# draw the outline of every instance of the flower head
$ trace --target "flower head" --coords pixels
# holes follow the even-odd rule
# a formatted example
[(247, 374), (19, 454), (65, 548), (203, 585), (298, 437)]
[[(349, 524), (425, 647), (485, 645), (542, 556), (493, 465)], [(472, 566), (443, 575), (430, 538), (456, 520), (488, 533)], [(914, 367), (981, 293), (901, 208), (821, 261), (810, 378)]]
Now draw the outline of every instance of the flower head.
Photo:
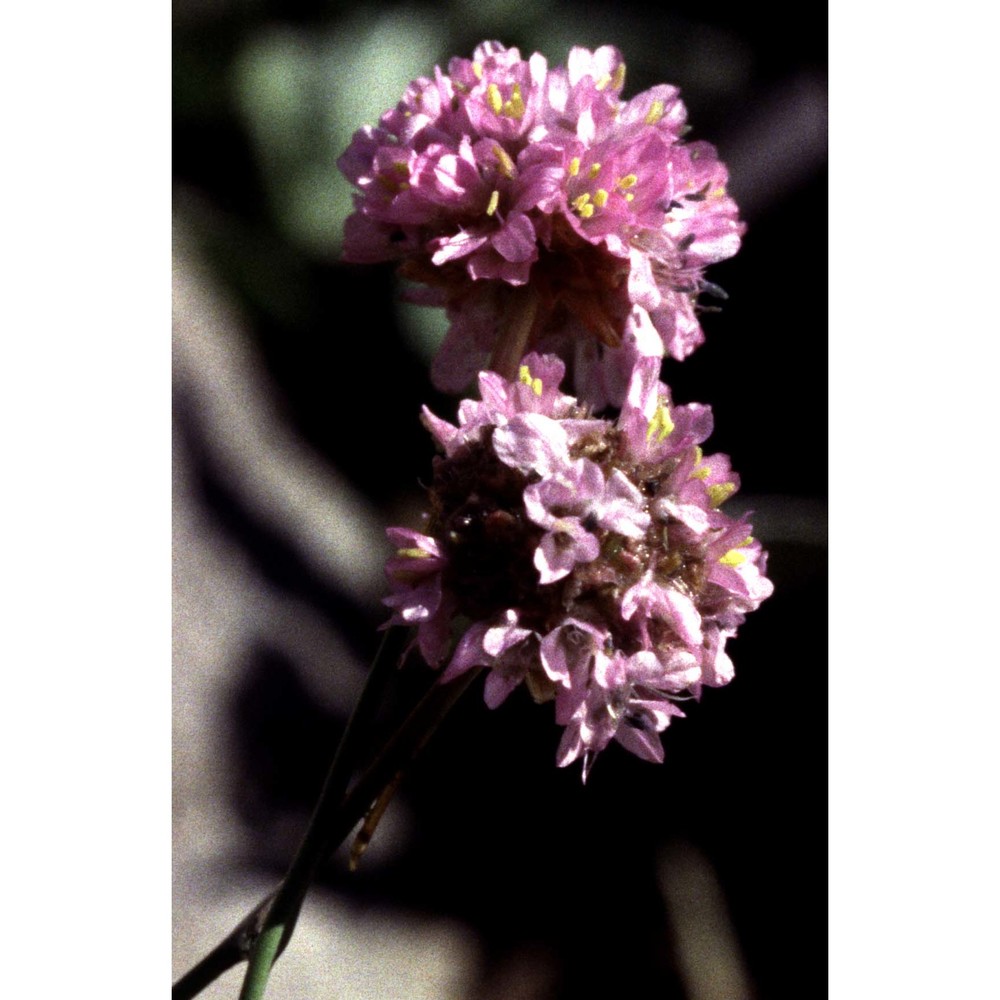
[(739, 485), (726, 456), (705, 456), (700, 447), (713, 428), (708, 407), (674, 405), (653, 357), (637, 363), (630, 380), (618, 419), (596, 419), (572, 397), (558, 391), (565, 365), (556, 357), (526, 356), (515, 381), (488, 371), (480, 374), (481, 399), (462, 401), (456, 426), (425, 411), (423, 419), (443, 452), (436, 460), (424, 532), (389, 529), (398, 553), (387, 563), (393, 624), (416, 624), (419, 649), (446, 680), (477, 666), (489, 668), (484, 697), (495, 708), (523, 681), (537, 701), (555, 700), (556, 721), (565, 728), (556, 759), (561, 766), (583, 757), (585, 778), (595, 757), (613, 739), (641, 757), (659, 762), (664, 757), (659, 735), (680, 711), (677, 700), (729, 682), (734, 671), (724, 648), (746, 616), (772, 592), (764, 553), (747, 520), (728, 516), (720, 507)]
[(578, 396), (592, 406), (620, 405), (627, 375), (638, 356), (685, 358), (704, 338), (696, 314), (706, 266), (736, 253), (744, 227), (726, 190), (727, 171), (708, 142), (685, 143), (686, 112), (675, 87), (662, 84), (624, 101), (625, 65), (617, 48), (572, 49), (565, 67), (550, 68), (539, 53), (523, 61), (518, 50), (491, 41), (478, 46), (471, 60), (452, 58), (447, 71), (413, 81), (397, 106), (383, 114), (378, 126), (359, 129), (337, 165), (356, 188), (355, 209), (345, 226), (345, 259), (356, 262), (399, 261), (402, 275), (423, 286), (413, 300), (446, 307), (451, 326), (431, 372), (442, 390), (462, 392), (478, 370), (489, 366), (511, 377), (510, 367), (528, 349), (555, 352), (571, 365)]

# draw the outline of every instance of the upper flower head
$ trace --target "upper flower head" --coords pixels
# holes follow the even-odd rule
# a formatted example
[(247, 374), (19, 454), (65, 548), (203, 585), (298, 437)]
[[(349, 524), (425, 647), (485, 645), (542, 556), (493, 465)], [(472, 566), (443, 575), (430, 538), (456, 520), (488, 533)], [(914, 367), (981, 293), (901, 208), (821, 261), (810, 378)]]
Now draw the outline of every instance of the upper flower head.
[(555, 699), (557, 722), (566, 728), (556, 757), (561, 765), (583, 756), (585, 775), (595, 755), (614, 739), (643, 758), (662, 760), (659, 734), (680, 711), (676, 698), (730, 681), (733, 669), (724, 647), (746, 615), (772, 592), (765, 574), (766, 557), (747, 520), (730, 518), (720, 507), (739, 485), (725, 456), (704, 456), (700, 446), (712, 429), (708, 407), (674, 405), (653, 358), (636, 364), (617, 420), (596, 419), (557, 387), (565, 367), (556, 357), (527, 356), (515, 381), (487, 372), (480, 375), (482, 399), (462, 401), (458, 426), (425, 412), (424, 419), (444, 453), (436, 460), (425, 532), (389, 529), (398, 553), (387, 564), (394, 624), (415, 624), (421, 653), (448, 679), (474, 666), (489, 667), (485, 699), (493, 708), (523, 681), (537, 700)]
[(552, 350), (571, 364), (578, 396), (595, 407), (622, 403), (623, 376), (638, 356), (685, 358), (703, 339), (696, 311), (704, 267), (736, 253), (744, 227), (726, 190), (727, 172), (708, 142), (683, 143), (687, 115), (675, 87), (659, 85), (626, 101), (621, 98), (626, 66), (616, 48), (572, 49), (565, 67), (550, 68), (539, 53), (523, 61), (518, 50), (490, 42), (479, 45), (471, 59), (451, 59), (447, 70), (412, 82), (398, 105), (381, 116), (379, 126), (361, 128), (337, 164), (357, 189), (354, 211), (345, 226), (345, 259), (357, 262), (399, 260), (405, 277), (427, 286), (417, 300), (447, 307), (451, 327), (433, 368), (434, 381), (445, 391), (464, 391), (477, 370), (491, 366), (510, 378), (513, 365), (527, 349)]

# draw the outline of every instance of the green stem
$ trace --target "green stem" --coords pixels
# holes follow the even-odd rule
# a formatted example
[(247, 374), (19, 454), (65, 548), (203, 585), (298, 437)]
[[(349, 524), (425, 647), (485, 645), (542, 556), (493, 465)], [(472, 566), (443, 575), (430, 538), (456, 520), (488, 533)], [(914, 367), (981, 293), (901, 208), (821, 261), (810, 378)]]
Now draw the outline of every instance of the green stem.
[(288, 916), (287, 924), (278, 954), (283, 950), (294, 929), (303, 898), (319, 867), (333, 850), (327, 846), (329, 838), (327, 828), (340, 809), (349, 780), (357, 761), (357, 746), (365, 736), (381, 702), (386, 680), (397, 662), (394, 645), (390, 645), (390, 636), (406, 635), (406, 631), (388, 630), (384, 637), (359, 700), (351, 716), (335, 755), (309, 825), (286, 877), (276, 894), (267, 921), (270, 925), (276, 917)]
[(376, 657), (367, 682), (339, 746), (307, 832), (287, 874), (276, 893), (261, 902), (235, 930), (174, 986), (172, 1000), (190, 1000), (221, 974), (249, 956), (250, 961), (241, 997), (262, 997), (271, 968), (292, 935), (306, 893), (320, 866), (348, 835), (382, 791), (424, 746), (442, 719), (480, 671), (473, 670), (449, 685), (434, 684), (345, 796), (344, 792), (352, 771), (356, 748), (379, 704), (389, 664), (396, 662), (396, 657), (387, 655), (388, 634)]
[[(384, 634), (368, 674), (363, 690), (341, 737), (305, 838), (293, 863), (293, 870), (308, 842), (311, 850), (316, 834), (313, 828), (328, 808), (328, 801), (339, 802), (345, 791), (357, 757), (358, 744), (373, 719), (382, 698), (387, 681), (399, 660), (408, 630), (389, 629)], [(248, 958), (270, 919), (278, 890), (264, 898), (230, 934), (174, 984), (171, 1000), (190, 1000), (226, 971)], [(272, 963), (281, 954), (292, 929), (283, 936), (278, 950), (272, 957)]]
[(173, 985), (172, 1000), (191, 1000), (216, 979), (231, 968), (247, 958), (252, 944), (260, 934), (275, 894), (273, 891), (259, 903), (229, 934)]
[(267, 928), (256, 941), (249, 960), (248, 967), (238, 1000), (262, 1000), (268, 982), (270, 971), (277, 958), (284, 933), (284, 924), (276, 924)]
[(331, 785), (329, 780), (299, 851), (275, 897), (266, 919), (267, 928), (253, 947), (239, 1000), (259, 1000), (263, 997), (271, 967), (292, 935), (307, 891), (323, 861), (340, 845), (379, 794), (413, 759), (426, 743), (446, 714), (479, 671), (470, 671), (459, 680), (445, 686), (434, 684), (347, 796), (341, 801), (326, 797)]

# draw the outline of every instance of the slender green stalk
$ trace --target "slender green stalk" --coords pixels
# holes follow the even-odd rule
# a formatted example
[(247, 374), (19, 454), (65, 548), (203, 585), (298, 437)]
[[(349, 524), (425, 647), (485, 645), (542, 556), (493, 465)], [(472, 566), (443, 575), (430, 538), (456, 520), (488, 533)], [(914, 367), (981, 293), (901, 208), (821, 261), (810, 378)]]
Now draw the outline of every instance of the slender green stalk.
[[(339, 802), (343, 796), (356, 762), (358, 745), (366, 733), (382, 700), (386, 684), (399, 660), (407, 630), (390, 629), (385, 632), (368, 674), (363, 690), (345, 728), (332, 761), (317, 805), (296, 859), (301, 855), (327, 801)], [(172, 1000), (190, 1000), (217, 978), (234, 966), (247, 959), (266, 925), (278, 892), (277, 890), (263, 899), (234, 930), (173, 985)], [(283, 936), (272, 962), (280, 955), (290, 935)]]
[(229, 935), (173, 986), (173, 1000), (190, 1000), (225, 971), (249, 957), (250, 962), (240, 998), (261, 998), (271, 969), (292, 935), (306, 893), (321, 865), (348, 835), (382, 792), (413, 759), (479, 671), (475, 669), (449, 685), (434, 684), (346, 795), (344, 794), (356, 761), (356, 751), (381, 700), (383, 686), (397, 657), (390, 654), (388, 634), (379, 650), (364, 689), (339, 746), (308, 828), (288, 873), (276, 892), (261, 902)]
[[(444, 717), (480, 671), (471, 669), (463, 677), (446, 685), (434, 684), (347, 795), (335, 808), (331, 808), (329, 800), (321, 799), (302, 845), (284, 881), (278, 890), (266, 919), (267, 929), (254, 944), (240, 1000), (259, 1000), (263, 995), (270, 969), (292, 934), (306, 893), (321, 864), (343, 841), (386, 786), (395, 780), (427, 742)], [(270, 960), (267, 955), (273, 947), (275, 955)]]
[(284, 933), (284, 924), (275, 924), (264, 931), (257, 940), (250, 957), (248, 967), (238, 1000), (262, 1000), (268, 982), (270, 971), (277, 957)]
[(265, 922), (268, 910), (275, 896), (273, 891), (261, 901), (229, 934), (173, 985), (172, 1000), (190, 1000), (228, 970), (247, 958), (252, 944), (260, 934)]

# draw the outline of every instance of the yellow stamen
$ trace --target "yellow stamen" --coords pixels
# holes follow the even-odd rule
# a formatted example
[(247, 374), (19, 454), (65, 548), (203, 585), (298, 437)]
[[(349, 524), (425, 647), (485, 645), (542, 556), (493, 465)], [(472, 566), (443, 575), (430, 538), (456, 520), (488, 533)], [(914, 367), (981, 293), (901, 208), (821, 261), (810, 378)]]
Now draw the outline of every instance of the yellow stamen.
[(493, 152), (497, 159), (502, 173), (509, 179), (513, 178), (515, 167), (515, 163), (508, 153), (500, 145), (494, 145)]
[(624, 197), (627, 202), (632, 202), (636, 196), (632, 192), (626, 192)]
[(528, 385), (536, 396), (542, 396), (543, 384), (540, 378), (532, 378), (530, 371), (527, 365), (522, 365), (519, 370), (519, 379), (523, 384)]
[(747, 557), (745, 553), (741, 552), (736, 548), (730, 550), (719, 558), (718, 562), (723, 565), (736, 567), (746, 561)]
[(601, 164), (598, 162), (594, 162), (589, 169), (589, 177), (594, 178), (598, 175), (601, 169)]
[(610, 74), (604, 74), (601, 78), (597, 80), (595, 85), (597, 90), (602, 91), (612, 82), (612, 78)]
[(593, 195), (593, 202), (597, 208), (604, 208), (608, 200), (608, 192), (602, 188), (598, 188)]
[(591, 197), (589, 193), (585, 192), (573, 200), (572, 205), (573, 208), (581, 218), (588, 219), (593, 216), (595, 209), (594, 204), (590, 202)]
[(624, 191), (634, 186), (637, 182), (638, 178), (633, 172), (620, 178), (615, 183), (620, 190)]
[(503, 101), (498, 86), (494, 83), (489, 83), (487, 90), (487, 100), (491, 108), (495, 114), (499, 114), (503, 108)]
[(575, 176), (578, 174), (580, 166), (580, 157), (573, 157), (569, 163), (568, 168), (568, 172), (570, 176)]
[(626, 71), (626, 65), (622, 62), (616, 69), (612, 79), (612, 84), (614, 89), (620, 91), (622, 88), (624, 83)]
[(712, 507), (719, 507), (736, 489), (734, 482), (726, 482), (719, 484), (715, 484), (708, 487), (707, 491), (710, 503)]
[(662, 118), (665, 110), (663, 101), (659, 99), (655, 99), (652, 103), (648, 112), (644, 120), (646, 125), (654, 125)]
[(487, 216), (492, 216), (495, 212), (497, 208), (499, 199), (499, 190), (494, 190), (491, 194), (489, 202), (486, 211)]
[(519, 84), (515, 83), (512, 88), (512, 94), (510, 99), (503, 104), (503, 112), (508, 116), (519, 120), (523, 117), (525, 110), (525, 105), (523, 101)]
[(473, 72), (477, 79), (481, 79), (482, 77), (483, 68), (481, 64), (477, 62), (472, 62), (472, 68)]
[(663, 403), (659, 403), (655, 412), (649, 423), (646, 438), (648, 444), (655, 435), (657, 443), (661, 443), (672, 431), (675, 425), (670, 416), (669, 409)]
[(713, 191), (711, 196), (716, 199), (724, 197), (726, 192), (724, 187), (719, 187)]
[(407, 177), (409, 176), (409, 165), (404, 161), (394, 161), (393, 168), (396, 172), (402, 176)]
[(694, 448), (694, 468), (689, 478), (705, 479), (709, 476), (711, 471), (709, 467), (701, 466), (703, 455), (703, 451), (697, 444)]
[(419, 559), (431, 558), (431, 553), (419, 548), (403, 548), (397, 550), (397, 556)]

